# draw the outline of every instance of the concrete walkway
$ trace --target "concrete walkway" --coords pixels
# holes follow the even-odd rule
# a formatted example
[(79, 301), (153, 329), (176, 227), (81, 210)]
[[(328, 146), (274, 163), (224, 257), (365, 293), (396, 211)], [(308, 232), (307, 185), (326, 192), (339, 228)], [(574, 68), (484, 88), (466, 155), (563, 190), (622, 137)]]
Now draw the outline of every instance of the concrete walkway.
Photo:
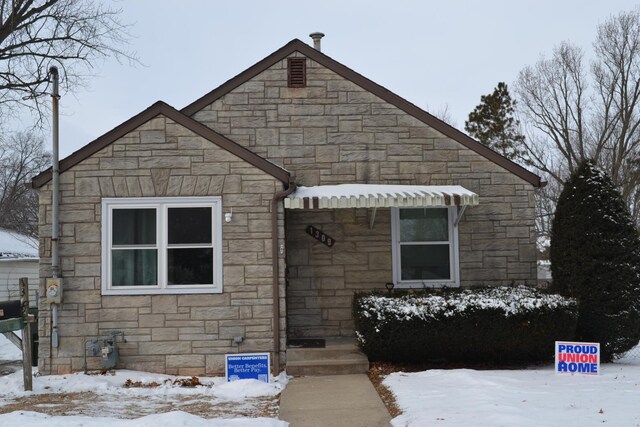
[(281, 396), (280, 405), (280, 419), (287, 421), (293, 427), (388, 427), (391, 418), (385, 406), (365, 373), (356, 375), (342, 375), (298, 377), (290, 381)]

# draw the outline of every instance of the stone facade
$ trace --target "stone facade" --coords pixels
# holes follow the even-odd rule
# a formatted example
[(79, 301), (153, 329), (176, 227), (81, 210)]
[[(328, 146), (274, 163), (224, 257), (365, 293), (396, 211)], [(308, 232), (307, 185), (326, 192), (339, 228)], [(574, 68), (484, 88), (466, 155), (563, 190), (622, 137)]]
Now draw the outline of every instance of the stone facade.
[[(534, 188), (531, 184), (317, 62), (307, 57), (307, 88), (287, 88), (287, 60), (283, 59), (194, 114), (194, 118), (291, 172), (300, 186), (346, 183), (460, 185), (480, 195), (480, 205), (467, 210), (459, 226), (459, 249), (461, 285), (495, 285), (517, 283), (536, 283), (536, 263), (534, 217)], [(290, 334), (296, 336), (322, 336), (353, 335), (350, 311), (351, 297), (356, 290), (383, 289), (386, 282), (392, 282), (390, 210), (378, 210), (374, 227), (369, 229), (369, 211), (348, 209), (344, 210), (292, 211), (287, 212), (288, 320)], [(339, 241), (332, 249), (309, 238), (303, 229), (311, 223)]]
[[(60, 175), (61, 191), (60, 217), (61, 227), (60, 253), (64, 288), (63, 304), (59, 308), (59, 348), (50, 349), (50, 306), (42, 299), (40, 305), (40, 373), (63, 373), (82, 370), (85, 340), (116, 330), (123, 331), (127, 342), (119, 345), (122, 368), (186, 375), (224, 373), (224, 354), (240, 351), (273, 351), (273, 328), (271, 230), (271, 200), (275, 193), (282, 190), (282, 182), (167, 118), (160, 115), (104, 148)], [(101, 201), (104, 197), (209, 196), (222, 195), (223, 212), (233, 211), (233, 222), (223, 223), (223, 294), (101, 296)], [(51, 189), (48, 183), (40, 189), (41, 211), (41, 278), (50, 277), (50, 252), (51, 216)], [(233, 343), (233, 336), (242, 336), (246, 339), (239, 347)], [(89, 367), (97, 367), (98, 358), (89, 358)], [(283, 216), (281, 212), (280, 233), (283, 237)], [(42, 282), (39, 295), (45, 294)]]
[[(122, 329), (128, 342), (120, 345), (121, 367), (187, 375), (222, 373), (224, 353), (274, 350), (271, 200), (284, 188), (281, 181), (245, 160), (164, 115), (157, 117), (80, 160), (61, 174), (61, 245), (64, 301), (59, 310), (60, 347), (51, 350), (49, 305), (40, 300), (40, 373), (61, 373), (82, 369), (85, 339)], [(467, 209), (458, 227), (460, 282), (462, 286), (535, 283), (536, 267), (533, 184), (465, 145), (352, 81), (307, 53), (307, 87), (287, 88), (286, 55), (237, 85), (221, 92), (219, 96), (193, 110), (186, 108), (191, 118), (292, 174), (298, 186), (345, 183), (459, 185), (479, 194), (480, 205)], [(351, 299), (356, 290), (382, 289), (392, 280), (391, 209), (378, 209), (373, 222), (371, 209), (290, 210), (285, 213), (280, 203), (278, 224), (280, 268), (280, 354), (283, 361), (286, 336), (352, 336)], [(199, 196), (221, 195), (224, 213), (233, 209), (233, 222), (222, 224), (224, 279), (222, 294), (101, 296), (101, 199), (107, 197)], [(41, 280), (50, 274), (51, 189), (49, 182), (41, 186)], [(330, 249), (304, 233), (307, 225), (315, 225), (338, 241)], [(236, 335), (246, 339), (239, 348), (232, 342)], [(303, 47), (290, 55), (302, 56)], [(90, 368), (98, 362), (91, 358)]]

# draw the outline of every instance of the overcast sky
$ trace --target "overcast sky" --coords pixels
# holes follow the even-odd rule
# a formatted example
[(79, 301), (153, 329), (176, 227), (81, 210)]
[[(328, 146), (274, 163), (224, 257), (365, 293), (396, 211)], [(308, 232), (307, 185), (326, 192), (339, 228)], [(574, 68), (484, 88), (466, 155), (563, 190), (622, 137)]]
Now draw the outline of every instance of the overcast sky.
[(157, 101), (162, 100), (179, 109), (236, 75), (295, 38), (311, 44), (309, 32), (320, 31), (326, 34), (321, 46), (324, 53), (428, 111), (437, 112), (447, 105), (453, 121), (462, 129), (467, 116), (479, 102), (481, 95), (490, 93), (499, 81), (513, 83), (524, 66), (534, 64), (542, 54), (549, 54), (560, 41), (569, 40), (590, 52), (597, 26), (613, 14), (634, 8), (637, 3), (627, 0), (529, 0), (351, 1), (347, 0), (281, 1), (130, 0), (113, 2), (114, 6), (122, 9), (122, 21), (131, 24), (132, 39), (130, 49), (136, 51), (143, 65), (131, 66), (110, 59), (98, 65), (88, 87), (63, 97), (60, 102), (62, 114), (60, 125), (61, 157), (65, 157)]

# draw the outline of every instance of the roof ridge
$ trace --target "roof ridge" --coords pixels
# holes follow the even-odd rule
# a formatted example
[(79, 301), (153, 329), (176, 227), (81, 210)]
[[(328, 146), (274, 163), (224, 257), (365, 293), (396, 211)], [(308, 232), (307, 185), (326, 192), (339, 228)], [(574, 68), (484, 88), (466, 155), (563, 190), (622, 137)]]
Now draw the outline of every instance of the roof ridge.
[(282, 47), (183, 108), (180, 111), (190, 116), (254, 77), (274, 64), (297, 51), (317, 62), (339, 75), (398, 108), (408, 114), (491, 161), (513, 173), (536, 187), (541, 187), (546, 184), (540, 177), (522, 166), (505, 157), (459, 130), (434, 116), (416, 105), (379, 84), (317, 50), (296, 38), (287, 43)]

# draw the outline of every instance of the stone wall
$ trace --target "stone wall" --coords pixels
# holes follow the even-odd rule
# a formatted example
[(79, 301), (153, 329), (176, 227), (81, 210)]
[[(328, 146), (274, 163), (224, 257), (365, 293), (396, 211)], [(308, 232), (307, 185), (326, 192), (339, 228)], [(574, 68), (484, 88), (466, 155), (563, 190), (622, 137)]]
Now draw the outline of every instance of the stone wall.
[[(286, 58), (269, 68), (193, 115), (194, 118), (275, 163), (284, 167), (296, 176), (299, 185), (350, 183), (416, 184), (435, 185), (458, 184), (480, 195), (480, 205), (467, 210), (459, 228), (461, 286), (535, 283), (536, 265), (533, 186), (517, 176), (314, 61), (307, 59), (307, 88), (287, 88)], [(287, 234), (289, 278), (288, 290), (291, 327), (302, 335), (318, 335), (351, 334), (349, 321), (343, 321), (354, 289), (379, 288), (391, 279), (391, 251), (388, 212), (379, 211), (374, 230), (368, 230), (365, 211), (317, 212), (288, 214)], [(348, 236), (346, 248), (325, 249), (305, 236), (303, 224), (324, 227), (328, 233)]]
[[(189, 375), (222, 372), (224, 353), (239, 351), (270, 351), (273, 347), (270, 200), (283, 187), (276, 179), (168, 119), (159, 116), (61, 174), (61, 248), (65, 293), (59, 313), (60, 348), (50, 349), (49, 306), (41, 300), (40, 333), (40, 368), (42, 373), (61, 373), (82, 369), (85, 339), (122, 329), (128, 342), (120, 345), (123, 367)], [(535, 283), (536, 273), (533, 186), (522, 179), (312, 60), (307, 59), (307, 88), (287, 88), (286, 58), (193, 115), (197, 120), (294, 174), (299, 185), (357, 183), (461, 185), (479, 194), (480, 205), (467, 210), (459, 226), (460, 277), (462, 286)], [(224, 289), (221, 295), (185, 295), (101, 296), (101, 198), (108, 197), (192, 196), (197, 195), (223, 195), (223, 211), (233, 208), (233, 222), (223, 223)], [(288, 308), (289, 331), (297, 336), (353, 335), (350, 305), (354, 290), (381, 289), (392, 279), (390, 210), (378, 209), (374, 226), (369, 228), (371, 209), (288, 211), (286, 237), (288, 273), (288, 307), (281, 300), (281, 317)], [(41, 279), (50, 275), (50, 184), (41, 188)], [(303, 229), (312, 223), (339, 241), (330, 249), (307, 236)], [(279, 235), (284, 239), (284, 212), (279, 212)], [(231, 340), (241, 334), (247, 339), (238, 349)], [(280, 268), (280, 295), (284, 295), (284, 268)], [(284, 349), (285, 322), (282, 318), (280, 349)]]
[[(59, 348), (50, 348), (50, 311), (43, 298), (40, 302), (40, 353), (39, 368), (42, 373), (64, 373), (83, 369), (84, 340), (116, 330), (124, 331), (127, 342), (119, 345), (122, 368), (186, 375), (223, 373), (225, 353), (273, 350), (273, 326), (271, 224), (270, 202), (275, 192), (282, 190), (282, 184), (276, 179), (169, 119), (159, 116), (133, 131), (61, 174), (60, 243), (62, 274), (64, 278), (64, 300), (59, 309)], [(107, 197), (206, 196), (222, 195), (223, 212), (233, 211), (233, 222), (223, 223), (223, 294), (116, 296), (101, 296), (101, 198)], [(44, 295), (44, 279), (50, 275), (51, 189), (48, 183), (40, 190), (41, 282), (40, 295)], [(279, 231), (284, 243), (283, 211), (279, 219)], [(233, 336), (243, 336), (246, 340), (238, 347), (233, 342)], [(284, 272), (281, 268), (282, 295), (284, 295)], [(91, 358), (89, 367), (97, 367), (98, 360)], [(281, 302), (281, 316), (285, 315), (285, 303)], [(284, 319), (281, 325), (284, 344)]]
[[(324, 209), (311, 211), (291, 210), (286, 214), (289, 284), (287, 293), (288, 303), (287, 317), (289, 324), (289, 334), (294, 337), (323, 337), (352, 336), (354, 332), (351, 311), (351, 304), (354, 291), (363, 289), (384, 290), (386, 282), (392, 282), (391, 265), (391, 231), (389, 209), (379, 209), (376, 213), (374, 224), (370, 229), (372, 211), (365, 209)], [(331, 248), (306, 235), (305, 229), (311, 223), (336, 240)]]

